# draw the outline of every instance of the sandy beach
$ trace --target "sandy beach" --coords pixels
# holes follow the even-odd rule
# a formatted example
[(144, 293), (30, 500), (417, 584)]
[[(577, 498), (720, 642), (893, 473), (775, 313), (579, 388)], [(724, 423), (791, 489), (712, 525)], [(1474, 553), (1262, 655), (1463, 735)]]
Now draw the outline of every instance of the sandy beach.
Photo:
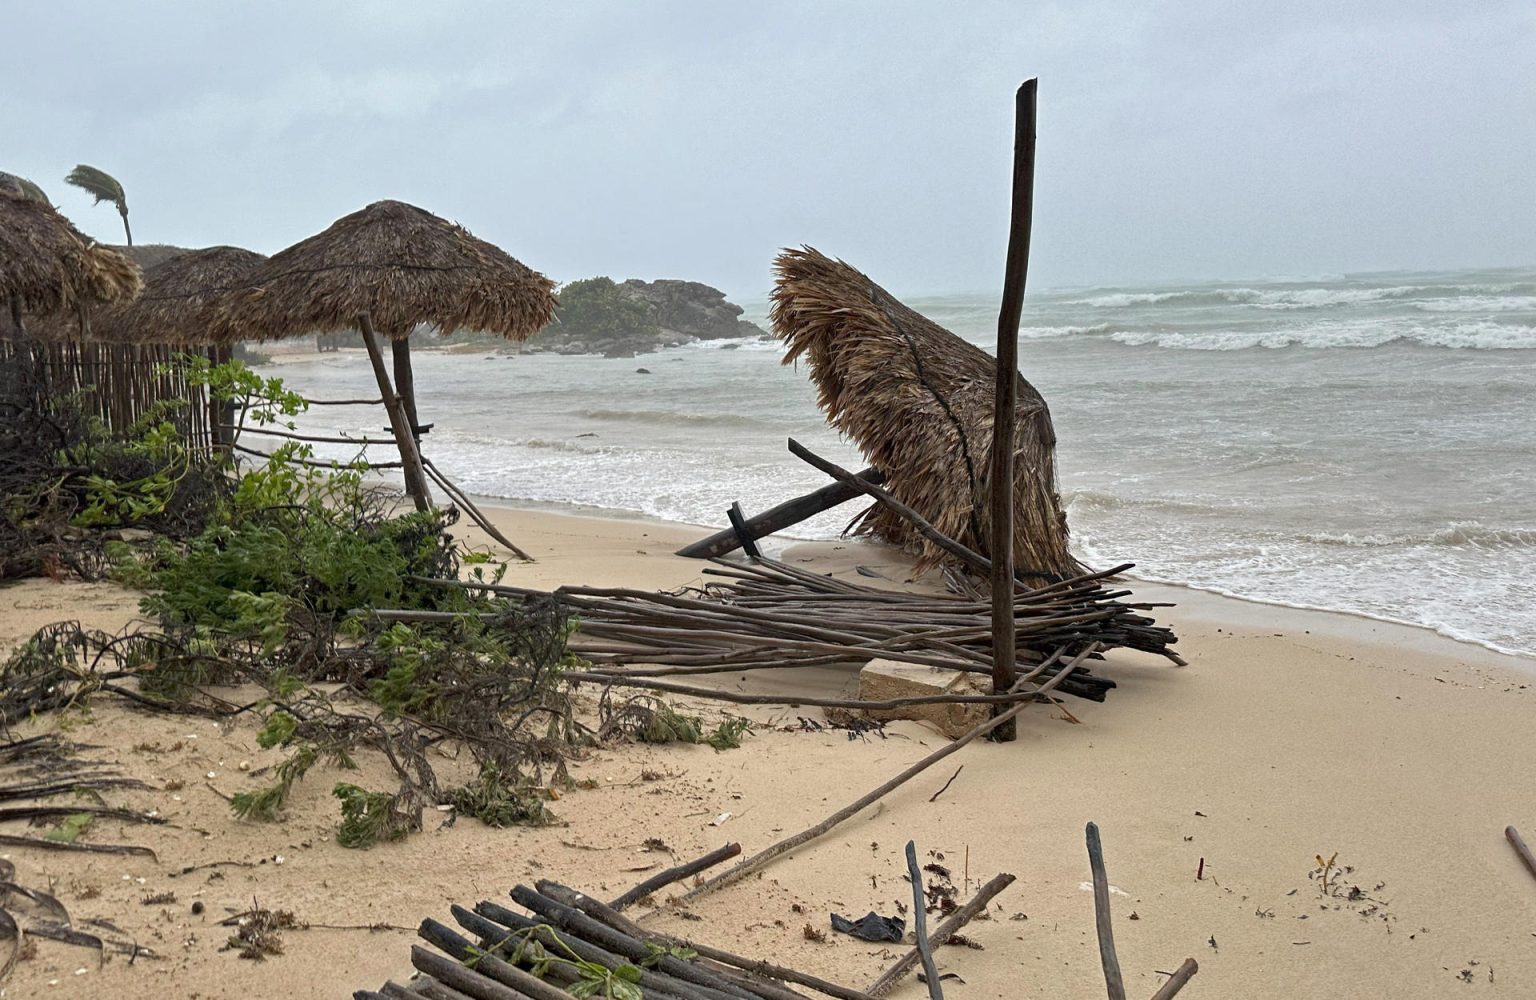
[[(950, 997), (1102, 997), (1082, 830), (1090, 819), (1102, 828), (1120, 957), (1131, 996), (1149, 996), (1187, 956), (1201, 965), (1183, 997), (1419, 997), (1528, 995), (1536, 972), (1536, 884), (1502, 836), (1507, 823), (1536, 836), (1536, 777), (1526, 765), (1536, 665), (1405, 626), (1236, 601), (1178, 588), (1141, 585), (1137, 597), (1179, 602), (1161, 616), (1176, 628), (1188, 667), (1119, 652), (1096, 670), (1120, 684), (1103, 705), (1068, 700), (1075, 723), (1047, 704), (1024, 712), (1013, 745), (972, 744), (825, 837), (772, 864), (761, 877), (702, 898), (691, 908), (699, 923), (657, 910), (643, 923), (863, 987), (896, 953), (837, 934), (812, 942), (803, 928), (826, 930), (830, 910), (855, 917), (910, 901), (901, 852), (908, 838), (950, 870), (962, 897), (1004, 870), (1019, 879), (967, 933), (983, 950), (949, 947), (937, 954)], [(148, 715), (103, 698), (84, 711), (30, 723), (23, 734), (57, 727), (152, 788), (120, 796), (124, 804), (160, 810), (167, 827), (97, 823), (87, 839), (153, 846), (159, 860), (8, 851), (21, 884), (51, 888), (79, 922), (104, 918), (158, 955), (133, 962), (43, 940), (11, 976), (5, 997), (338, 997), (410, 976), (408, 953), (419, 920), (480, 899), (502, 900), (513, 883), (547, 877), (609, 897), (658, 869), (733, 839), (751, 853), (824, 817), (942, 744), (942, 737), (917, 723), (891, 723), (882, 737), (802, 728), (820, 709), (747, 709), (757, 725), (740, 750), (614, 745), (572, 763), (574, 777), (598, 783), (551, 804), (565, 825), (500, 831), (430, 813), (423, 833), (360, 853), (334, 844), (336, 772), (316, 771), (303, 782), (280, 825), (234, 821), (222, 796), (244, 789), (278, 753), (257, 748), (254, 725)], [(702, 564), (670, 555), (701, 529), (651, 521), (502, 509), (497, 522), (539, 561), (510, 569), (508, 581), (545, 588), (574, 582), (668, 589), (699, 581)], [(0, 588), (0, 649), (7, 651), (45, 623), (70, 618), (114, 630), (135, 615), (135, 596), (112, 585), (29, 580)], [(286, 932), (284, 954), (256, 963), (221, 949), (230, 933), (217, 922), (255, 902), (318, 926)], [(908, 560), (889, 548), (850, 542), (789, 545), (781, 558), (843, 576), (863, 565), (901, 581)], [(792, 676), (718, 677), (741, 690), (853, 691), (853, 670), (799, 670)], [(1327, 895), (1311, 872), (1334, 852), (1341, 870)], [(908, 978), (892, 996), (923, 997), (925, 988)], [(962, 763), (963, 770), (937, 801), (929, 800)], [(361, 784), (383, 769), (365, 760)], [(642, 848), (658, 837), (671, 853)], [(719, 705), (693, 706), (718, 719)]]

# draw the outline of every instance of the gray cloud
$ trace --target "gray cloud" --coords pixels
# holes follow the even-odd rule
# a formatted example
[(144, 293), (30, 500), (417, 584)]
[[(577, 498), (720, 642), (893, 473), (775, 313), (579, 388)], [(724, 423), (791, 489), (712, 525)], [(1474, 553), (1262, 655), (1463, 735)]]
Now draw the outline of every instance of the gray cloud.
[(0, 167), (36, 179), (86, 231), (114, 239), (116, 215), (61, 183), (74, 162), (93, 162), (125, 182), (139, 239), (198, 245), (232, 242), (270, 253), (376, 198), (400, 197), (456, 219), (561, 281), (594, 274), (696, 277), (750, 298), (766, 292), (774, 249), (804, 241), (846, 258), (901, 292), (989, 289), (999, 284), (1006, 224), (1013, 88), (1027, 75), (1041, 76), (1040, 151), (1032, 280), (1035, 286), (1536, 262), (1536, 200), (1528, 194), (1536, 147), (1536, 8), (1520, 3), (1133, 3), (581, 3), (54, 3), (20, 0), (8, 7), (7, 85), (0, 111)]

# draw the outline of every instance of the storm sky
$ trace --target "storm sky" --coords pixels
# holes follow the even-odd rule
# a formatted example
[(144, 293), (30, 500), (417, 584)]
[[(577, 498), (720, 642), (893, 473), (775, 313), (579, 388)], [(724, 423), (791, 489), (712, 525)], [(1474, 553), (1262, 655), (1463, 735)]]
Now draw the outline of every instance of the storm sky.
[(6, 41), (0, 91), (0, 169), (30, 177), (87, 233), (120, 243), (117, 214), (61, 180), (78, 161), (113, 172), (126, 186), (136, 241), (197, 246), (228, 243), (272, 253), (378, 198), (402, 198), (460, 222), (560, 282), (592, 275), (701, 279), (746, 300), (765, 296), (777, 247), (805, 243), (846, 259), (901, 295), (1000, 288), (1007, 223), (1014, 90), (1025, 77), (1039, 76), (1039, 150), (1031, 288), (1536, 263), (1536, 3), (1213, 0), (1190, 2), (563, 2), (91, 2), (7, 0), (0, 22)]

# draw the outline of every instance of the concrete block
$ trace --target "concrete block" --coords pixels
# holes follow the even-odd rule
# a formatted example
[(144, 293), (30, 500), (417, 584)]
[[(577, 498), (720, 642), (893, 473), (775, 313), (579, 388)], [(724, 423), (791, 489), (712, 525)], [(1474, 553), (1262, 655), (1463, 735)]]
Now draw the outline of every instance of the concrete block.
[[(951, 694), (986, 693), (982, 675), (947, 669), (876, 658), (865, 665), (860, 672), (859, 699), (871, 701)], [(931, 704), (863, 713), (867, 718), (883, 721), (902, 719), (926, 723), (950, 738), (956, 738), (985, 721), (990, 715), (990, 706), (983, 704)]]

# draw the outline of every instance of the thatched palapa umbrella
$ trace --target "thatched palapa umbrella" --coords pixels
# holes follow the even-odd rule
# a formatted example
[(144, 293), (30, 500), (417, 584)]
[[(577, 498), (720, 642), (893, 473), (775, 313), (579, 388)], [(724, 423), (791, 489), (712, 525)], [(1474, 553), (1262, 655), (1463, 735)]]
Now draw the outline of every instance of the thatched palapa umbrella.
[[(805, 357), (827, 419), (854, 441), (886, 478), (886, 490), (930, 521), (939, 531), (983, 554), (991, 554), (988, 454), (991, 446), (996, 373), (995, 358), (910, 309), (852, 266), (808, 248), (783, 251), (776, 260), (771, 316), (774, 333), (786, 343), (786, 365)], [(1068, 551), (1067, 525), (1056, 488), (1054, 456), (1055, 437), (1045, 400), (1021, 375), (1017, 385), (1014, 492), (1016, 516), (1012, 550), (1020, 576), (1038, 584), (1079, 574), (1081, 567)], [(860, 515), (856, 529), (919, 553), (919, 571), (936, 566), (944, 553), (885, 508), (876, 505)]]
[(131, 300), (143, 288), (140, 268), (122, 254), (101, 245), (82, 234), (48, 203), (0, 190), (0, 298), (5, 299), (15, 331), (24, 332), (22, 313), (40, 316), (73, 311), (84, 324), (84, 311), (93, 304)]
[[(462, 329), (494, 333), (515, 341), (526, 340), (550, 321), (555, 309), (554, 282), (459, 226), (414, 206), (396, 201), (380, 201), (341, 219), (322, 232), (276, 254), (246, 277), (250, 287), (228, 294), (217, 306), (217, 336), (228, 342), (250, 339), (277, 339), (358, 328), (363, 335), (405, 464), (407, 488), (420, 507), (427, 507), (427, 489), (415, 441), (417, 430), (407, 339), (415, 327), (428, 324), (446, 335)], [(374, 331), (393, 341), (400, 396), (396, 396), (384, 367)]]
[(220, 246), (178, 252), (144, 271), (144, 290), (135, 300), (100, 308), (92, 314), (91, 340), (110, 343), (170, 345), (182, 347), (224, 345), (213, 337), (213, 304), (230, 291), (245, 286), (245, 277), (268, 258), (261, 254), (237, 247)]
[(94, 304), (131, 300), (143, 287), (140, 268), (125, 256), (98, 244), (81, 234), (51, 204), (7, 187), (0, 190), (0, 296), (9, 314), (10, 324), (0, 323), (0, 331), (11, 329), (0, 340), (14, 339), (16, 345), (6, 349), (38, 406), (51, 396), (50, 365), (60, 360), (57, 347), (47, 348), (28, 334), (22, 315), (74, 317), (74, 328), (83, 333), (87, 325), (89, 308)]
[[(86, 363), (101, 364), (103, 356), (116, 366), (106, 378), (138, 379), (150, 388), (129, 392), (136, 399), (183, 396), (188, 390), (184, 383), (159, 372), (182, 349), (199, 354), (204, 347), (213, 362), (228, 361), (229, 347), (212, 339), (212, 302), (242, 284), (245, 275), (268, 258), (252, 251), (226, 245), (196, 250), (165, 246), (123, 248), (124, 253), (146, 265), (143, 291), (135, 300), (94, 307), (90, 312), (89, 335), (82, 336), (63, 316), (46, 317), (31, 325), (33, 334), (48, 341), (78, 341)], [(233, 422), (233, 404), (211, 402), (208, 412), (212, 442), (226, 444), (225, 425)], [(111, 418), (120, 423), (132, 419), (124, 400), (115, 398), (100, 401), (119, 410)]]

